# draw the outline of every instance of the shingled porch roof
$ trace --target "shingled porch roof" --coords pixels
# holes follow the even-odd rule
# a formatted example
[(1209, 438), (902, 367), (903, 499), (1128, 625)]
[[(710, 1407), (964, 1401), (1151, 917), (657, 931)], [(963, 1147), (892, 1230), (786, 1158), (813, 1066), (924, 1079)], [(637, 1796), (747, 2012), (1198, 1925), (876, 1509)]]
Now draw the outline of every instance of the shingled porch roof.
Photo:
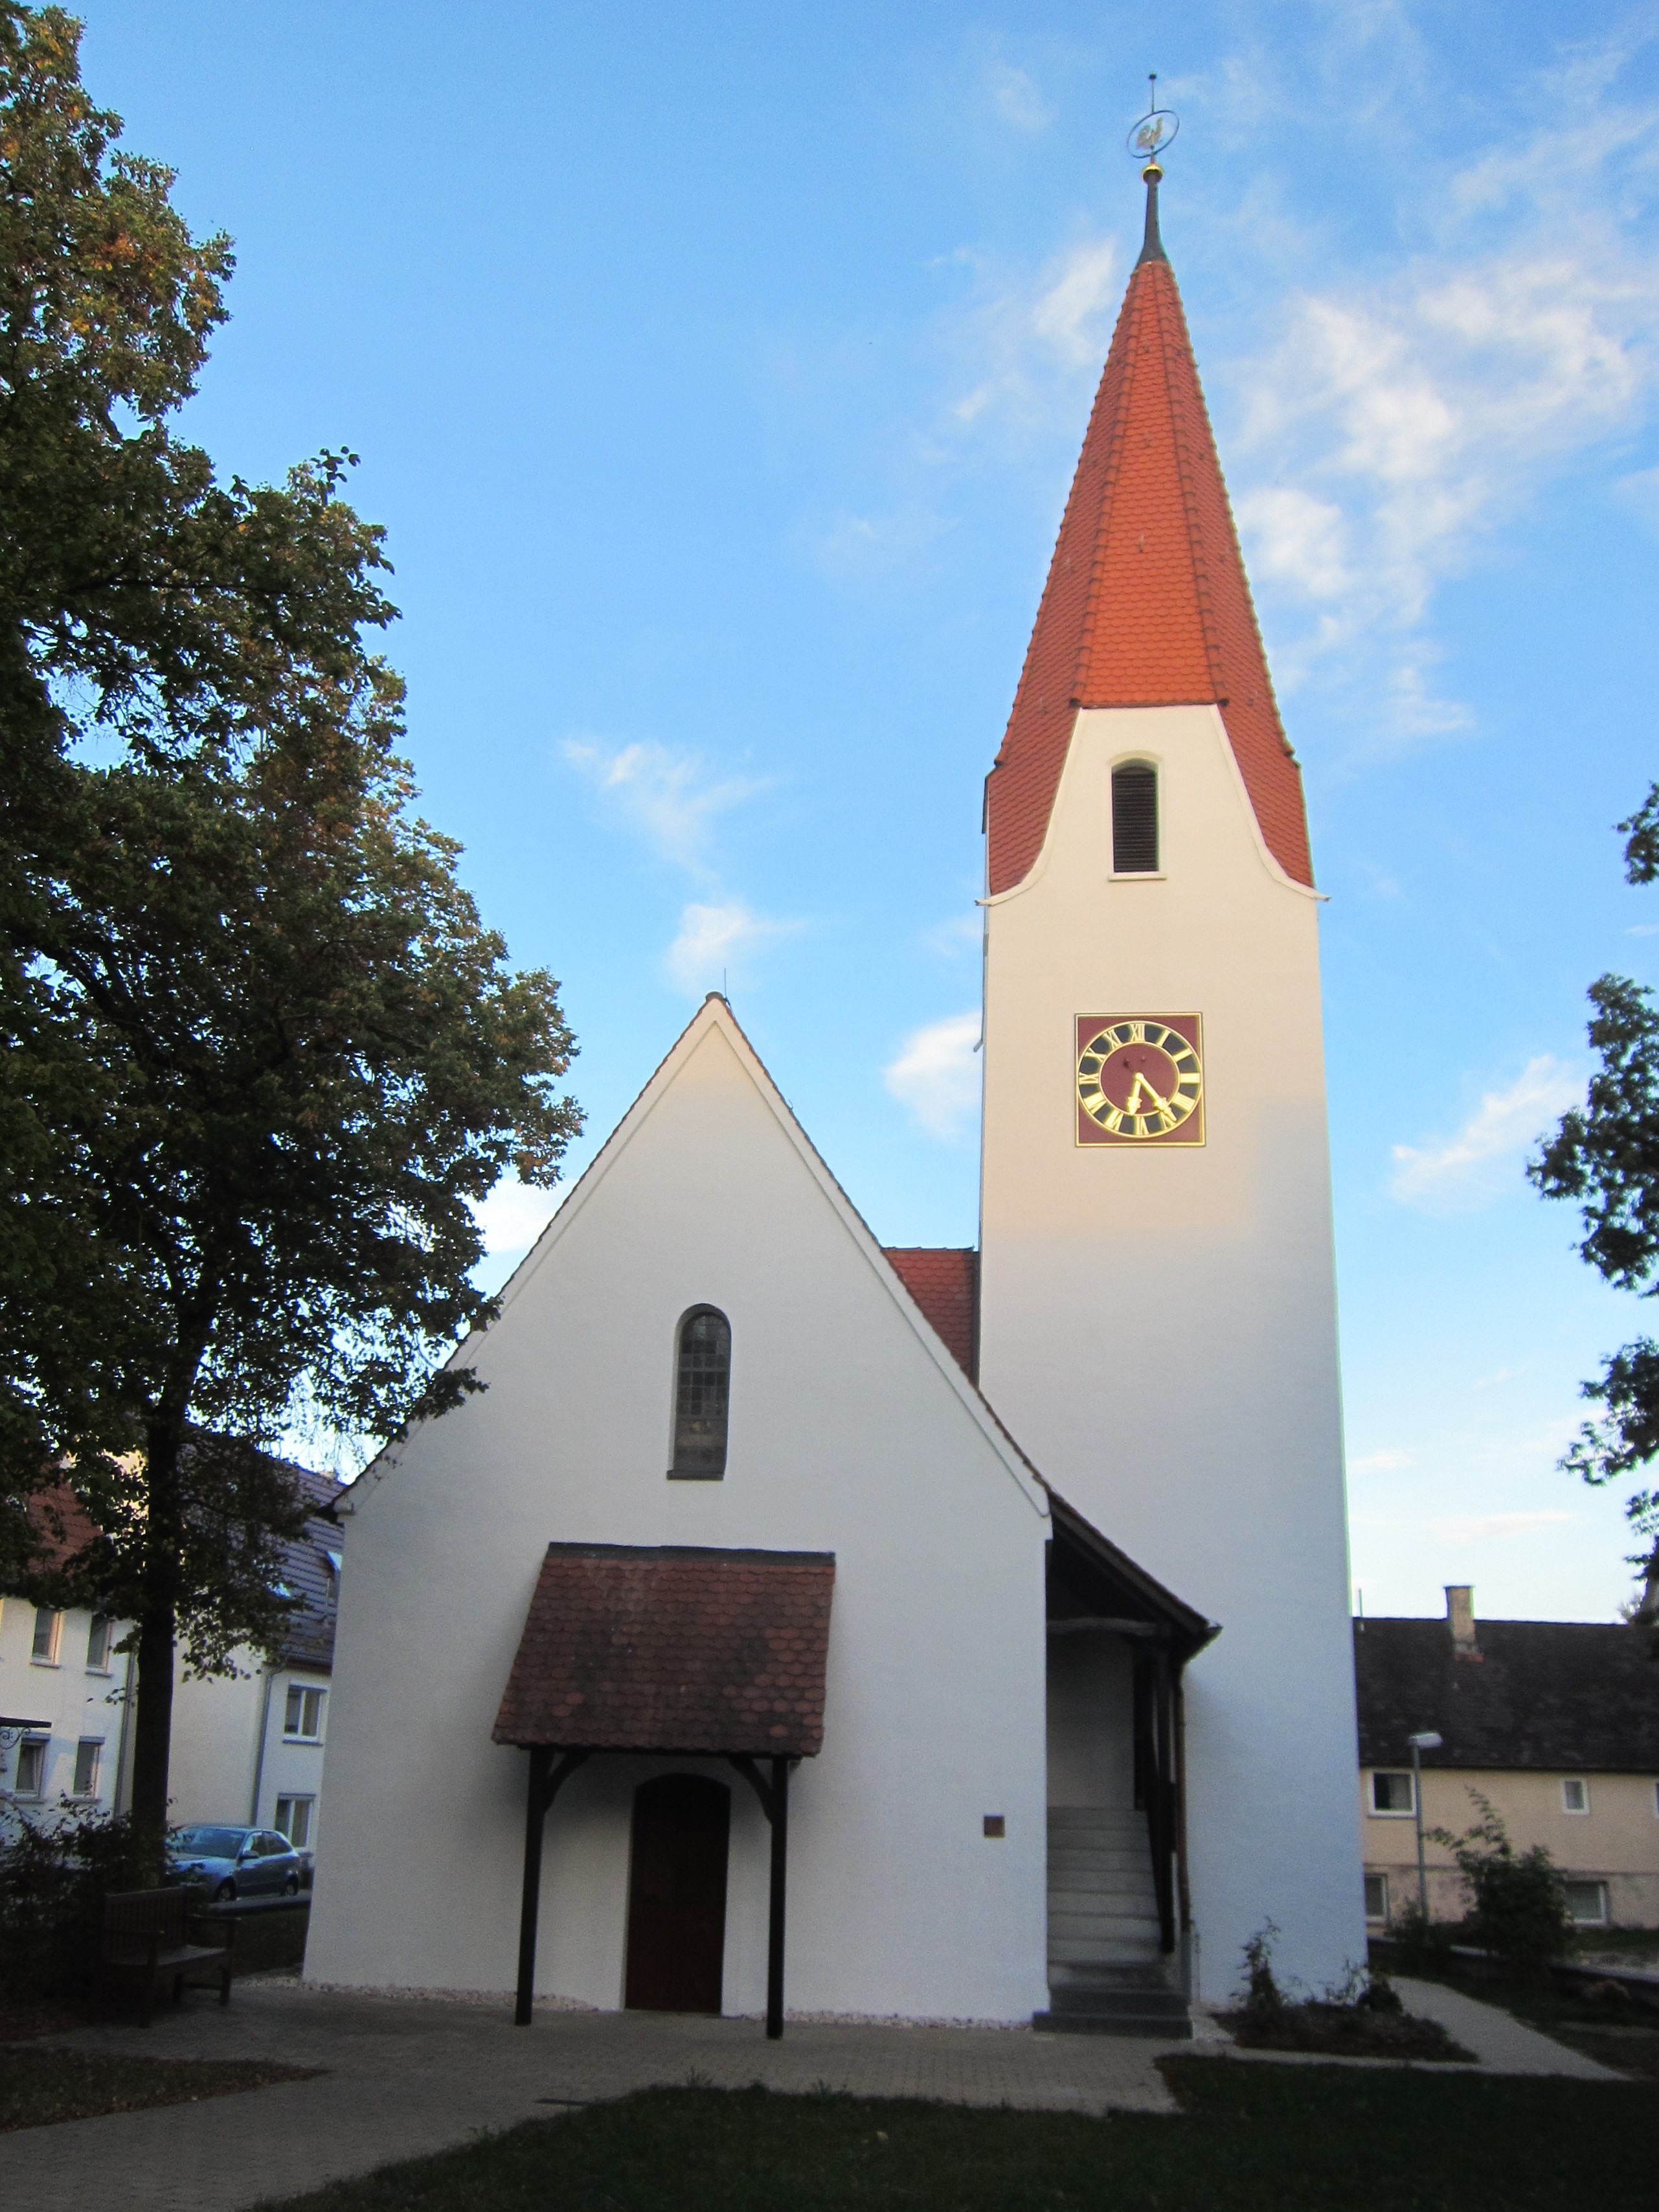
[(548, 1545), (493, 1734), (497, 1743), (600, 1750), (789, 1758), (815, 1755), (821, 1748), (828, 1632), (835, 1565), (833, 1553), (559, 1543)]

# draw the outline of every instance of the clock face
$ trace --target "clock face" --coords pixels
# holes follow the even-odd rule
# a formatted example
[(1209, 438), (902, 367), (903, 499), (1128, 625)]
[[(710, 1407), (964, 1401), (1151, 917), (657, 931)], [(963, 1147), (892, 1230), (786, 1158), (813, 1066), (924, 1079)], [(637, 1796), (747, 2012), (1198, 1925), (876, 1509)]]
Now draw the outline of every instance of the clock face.
[(1201, 1018), (1196, 1015), (1133, 1016), (1108, 1014), (1078, 1017), (1075, 1032), (1075, 1085), (1078, 1144), (1202, 1144), (1204, 1140)]

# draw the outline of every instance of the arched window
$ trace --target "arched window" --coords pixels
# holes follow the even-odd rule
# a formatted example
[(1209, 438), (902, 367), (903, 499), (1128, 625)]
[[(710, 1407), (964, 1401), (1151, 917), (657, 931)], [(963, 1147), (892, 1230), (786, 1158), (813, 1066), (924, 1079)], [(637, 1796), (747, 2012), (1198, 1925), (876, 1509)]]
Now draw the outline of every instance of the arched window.
[(730, 1328), (725, 1315), (710, 1306), (693, 1308), (681, 1320), (678, 1334), (673, 1459), (669, 1473), (673, 1478), (716, 1480), (723, 1478), (726, 1461), (730, 1371)]
[(1111, 774), (1112, 870), (1114, 873), (1156, 872), (1159, 868), (1158, 782), (1156, 768), (1147, 763), (1131, 762), (1116, 766)]

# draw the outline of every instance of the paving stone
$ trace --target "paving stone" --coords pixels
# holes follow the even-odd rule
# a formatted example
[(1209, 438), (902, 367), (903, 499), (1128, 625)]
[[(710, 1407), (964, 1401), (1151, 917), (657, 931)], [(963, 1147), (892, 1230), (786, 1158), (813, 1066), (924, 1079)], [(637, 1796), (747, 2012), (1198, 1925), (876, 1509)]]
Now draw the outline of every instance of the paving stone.
[(322, 1992), (288, 1982), (239, 1984), (228, 2012), (193, 1994), (147, 2032), (125, 2025), (96, 2026), (61, 2039), (77, 2047), (182, 2057), (270, 2058), (328, 2069), (318, 2078), (227, 2097), (21, 2131), (7, 2139), (8, 2169), (27, 2173), (29, 2212), (228, 2212), (441, 2148), (470, 2135), (652, 2086), (687, 2081), (804, 2092), (824, 2087), (859, 2094), (1091, 2113), (1174, 2109), (1153, 2059), (1184, 2045), (1131, 2039), (1037, 2036), (1029, 2030), (791, 2022), (782, 2043), (768, 2044), (760, 2022), (651, 2014), (541, 2010), (529, 2031), (512, 2027), (509, 2006)]

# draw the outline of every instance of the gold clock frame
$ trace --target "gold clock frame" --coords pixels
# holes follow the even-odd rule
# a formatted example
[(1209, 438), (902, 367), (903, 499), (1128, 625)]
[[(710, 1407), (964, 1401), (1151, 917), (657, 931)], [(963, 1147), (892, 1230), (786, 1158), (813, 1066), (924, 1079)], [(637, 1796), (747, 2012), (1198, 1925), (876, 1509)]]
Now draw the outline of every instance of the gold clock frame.
[[(1073, 1038), (1073, 1102), (1076, 1121), (1075, 1141), (1079, 1148), (1117, 1145), (1147, 1147), (1205, 1145), (1207, 1089), (1201, 1015), (1117, 1013), (1075, 1017)], [(1150, 1112), (1132, 1112), (1141, 1078), (1124, 1108), (1109, 1101), (1096, 1079), (1101, 1065), (1112, 1051), (1141, 1042), (1165, 1054), (1178, 1070), (1181, 1080), (1167, 1099), (1147, 1086), (1155, 1104)]]

